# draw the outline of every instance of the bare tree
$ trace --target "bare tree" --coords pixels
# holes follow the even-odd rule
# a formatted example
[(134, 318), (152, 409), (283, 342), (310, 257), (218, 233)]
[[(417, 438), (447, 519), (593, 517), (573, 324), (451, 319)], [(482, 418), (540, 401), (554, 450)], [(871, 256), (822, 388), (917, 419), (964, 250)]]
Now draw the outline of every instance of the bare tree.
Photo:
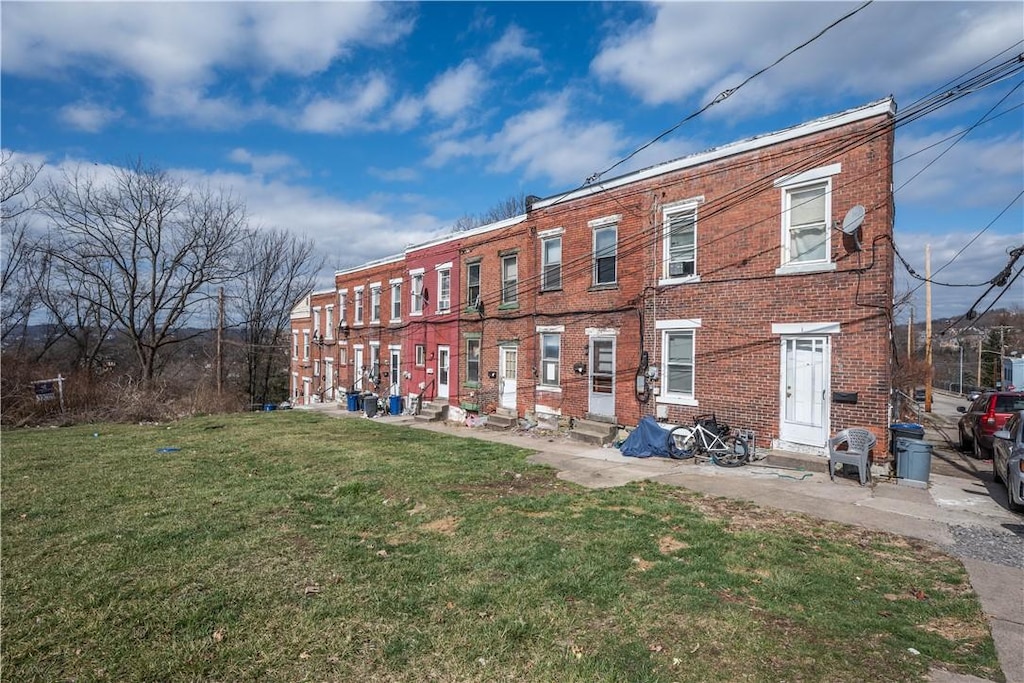
[(463, 232), (484, 225), (520, 215), (526, 212), (526, 196), (522, 192), (517, 195), (511, 195), (500, 201), (478, 216), (467, 214), (459, 218), (452, 226), (451, 232)]
[(0, 240), (2, 247), (0, 270), (0, 344), (6, 347), (13, 336), (18, 333), (24, 343), (30, 318), (37, 304), (40, 257), (37, 238), (34, 234), (27, 219), (36, 204), (35, 198), (29, 196), (29, 191), (43, 165), (15, 161), (13, 153), (8, 150), (0, 150)]
[(275, 374), (286, 368), (286, 350), (289, 346), (289, 314), (296, 301), (313, 288), (317, 274), (323, 267), (323, 257), (316, 258), (313, 241), (282, 230), (250, 231), (239, 250), (240, 273), (233, 296), (233, 314), (244, 332), (247, 390), (250, 399), (264, 400), (269, 397)]
[(141, 380), (150, 383), (166, 350), (199, 334), (184, 332), (199, 304), (210, 299), (214, 285), (225, 282), (235, 274), (234, 251), (245, 233), (246, 215), (244, 205), (227, 192), (188, 187), (183, 180), (158, 169), (147, 167), (140, 162), (114, 169), (108, 179), (77, 169), (65, 172), (59, 182), (49, 182), (43, 195), (42, 207), (53, 223), (47, 256), (73, 287), (69, 294), (80, 299), (80, 308), (111, 322), (114, 330), (125, 336), (136, 354)]

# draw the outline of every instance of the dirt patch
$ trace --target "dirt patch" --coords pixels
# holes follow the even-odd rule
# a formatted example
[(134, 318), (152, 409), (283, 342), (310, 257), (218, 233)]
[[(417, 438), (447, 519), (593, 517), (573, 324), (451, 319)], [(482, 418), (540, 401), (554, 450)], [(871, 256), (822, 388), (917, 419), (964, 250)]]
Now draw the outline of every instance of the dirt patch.
[(451, 516), (446, 516), (418, 526), (420, 530), (438, 533), (450, 536), (455, 534), (459, 524), (459, 520)]
[(498, 479), (455, 486), (450, 489), (455, 492), (468, 494), (472, 497), (544, 496), (567, 492), (570, 488), (563, 482), (555, 478), (554, 473), (550, 471), (529, 471), (522, 473), (505, 471)]
[(930, 621), (918, 627), (927, 632), (934, 633), (950, 641), (967, 641), (976, 642), (985, 639), (989, 633), (986, 625), (979, 622), (972, 622), (959, 620), (952, 617), (941, 617)]
[(653, 567), (653, 563), (640, 557), (633, 557), (631, 560), (636, 570), (640, 572), (645, 572)]
[(669, 555), (679, 550), (689, 548), (689, 544), (686, 543), (669, 536), (660, 538), (658, 543), (659, 551), (664, 555)]

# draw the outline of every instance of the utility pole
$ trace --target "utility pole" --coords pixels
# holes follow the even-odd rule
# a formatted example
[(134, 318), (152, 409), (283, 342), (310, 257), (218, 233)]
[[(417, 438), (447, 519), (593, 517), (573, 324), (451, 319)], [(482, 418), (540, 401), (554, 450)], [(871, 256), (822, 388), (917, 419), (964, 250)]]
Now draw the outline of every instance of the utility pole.
[(925, 277), (926, 299), (926, 347), (925, 351), (926, 361), (925, 411), (930, 413), (932, 408), (932, 386), (934, 371), (932, 363), (932, 320), (931, 297), (931, 284), (930, 277), (931, 273), (930, 262), (930, 244), (927, 244), (925, 251)]
[(908, 363), (912, 362), (913, 354), (913, 336), (914, 314), (914, 309), (911, 305), (907, 333), (907, 355)]
[(222, 393), (222, 357), (223, 353), (222, 349), (224, 320), (224, 288), (220, 286), (218, 296), (218, 322), (216, 340), (216, 391), (219, 397)]

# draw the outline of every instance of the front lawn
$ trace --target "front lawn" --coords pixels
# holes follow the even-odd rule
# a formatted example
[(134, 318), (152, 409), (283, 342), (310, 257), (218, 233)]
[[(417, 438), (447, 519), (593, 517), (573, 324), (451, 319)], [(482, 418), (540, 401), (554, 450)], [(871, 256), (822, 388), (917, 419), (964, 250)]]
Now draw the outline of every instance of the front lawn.
[(527, 463), (525, 450), (373, 422), (294, 411), (193, 419), (168, 425), (108, 425), (7, 431), (2, 438), (2, 681), (114, 680), (559, 681), (911, 680), (933, 665), (991, 678), (1001, 678), (988, 628), (961, 564), (926, 544), (650, 484), (591, 492), (559, 481), (551, 470)]

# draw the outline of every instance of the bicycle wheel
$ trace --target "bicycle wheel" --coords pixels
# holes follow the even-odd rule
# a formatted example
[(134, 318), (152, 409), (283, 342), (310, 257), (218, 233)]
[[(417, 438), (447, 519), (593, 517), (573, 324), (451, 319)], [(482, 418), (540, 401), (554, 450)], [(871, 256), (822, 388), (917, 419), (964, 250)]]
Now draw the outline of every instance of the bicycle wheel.
[(742, 465), (747, 462), (749, 455), (748, 445), (744, 439), (733, 436), (723, 438), (724, 448), (720, 447), (712, 450), (711, 453), (712, 461), (717, 465), (723, 467), (737, 467)]
[(693, 457), (696, 450), (696, 439), (691, 429), (681, 426), (672, 429), (667, 436), (667, 449), (670, 457), (674, 459), (684, 459)]

